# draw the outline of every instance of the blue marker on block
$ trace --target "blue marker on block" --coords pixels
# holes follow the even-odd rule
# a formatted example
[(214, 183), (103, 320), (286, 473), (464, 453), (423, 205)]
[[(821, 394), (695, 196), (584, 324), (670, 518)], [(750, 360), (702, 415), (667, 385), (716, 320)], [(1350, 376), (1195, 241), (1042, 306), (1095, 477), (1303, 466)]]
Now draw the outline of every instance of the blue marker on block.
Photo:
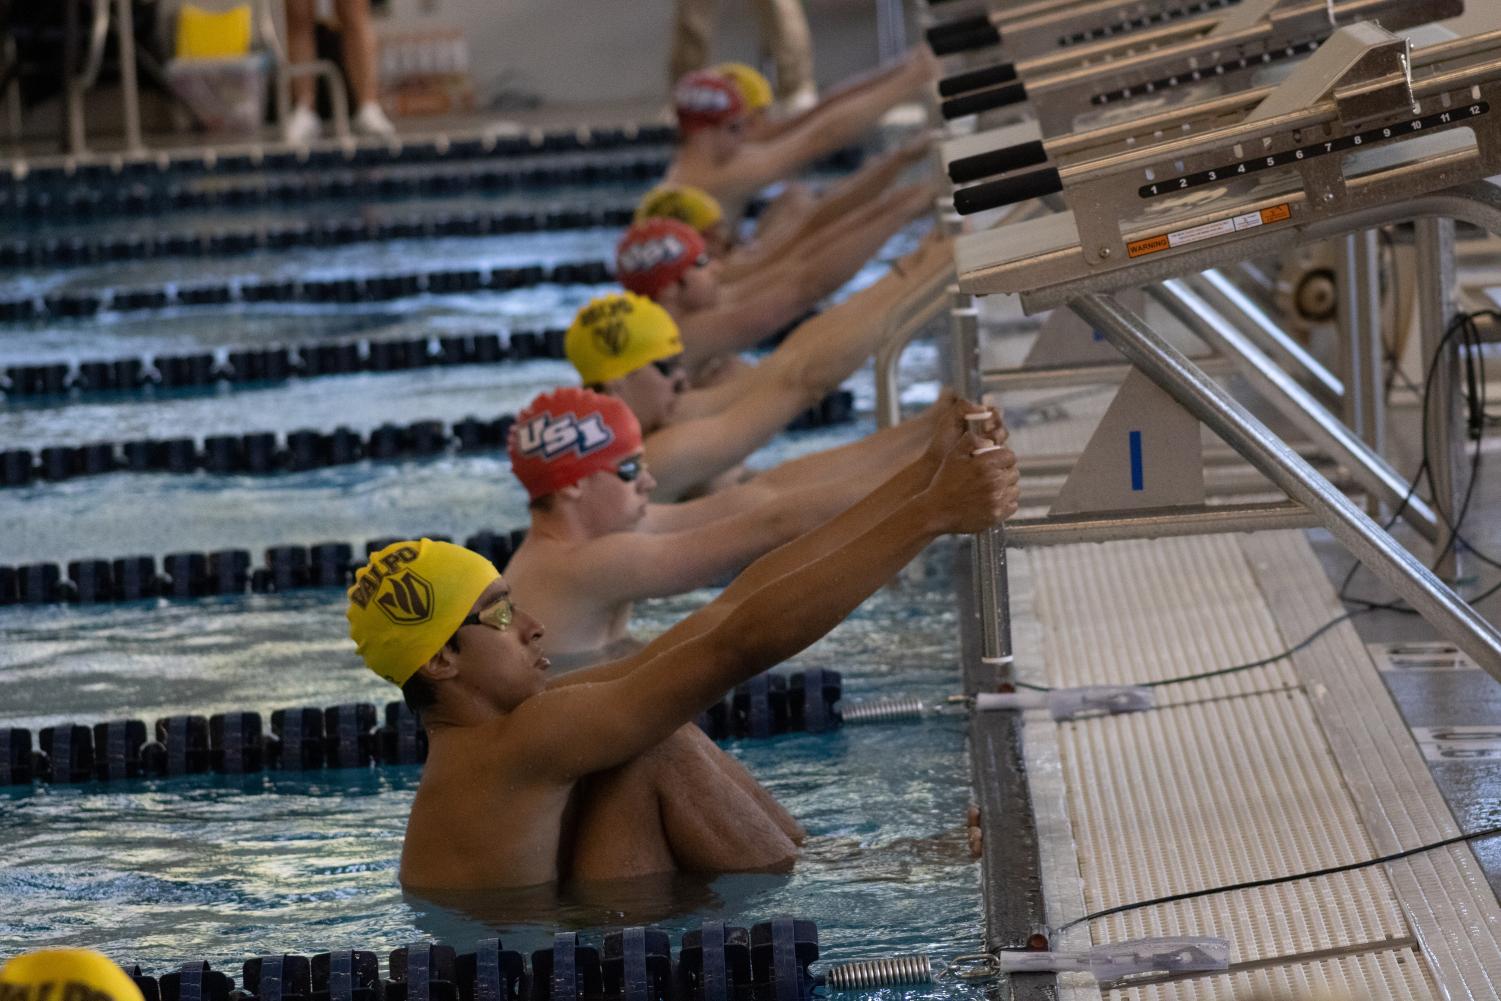
[(1131, 488), (1134, 493), (1144, 490), (1144, 475), (1142, 451), (1142, 436), (1140, 430), (1131, 430), (1128, 434), (1131, 474)]

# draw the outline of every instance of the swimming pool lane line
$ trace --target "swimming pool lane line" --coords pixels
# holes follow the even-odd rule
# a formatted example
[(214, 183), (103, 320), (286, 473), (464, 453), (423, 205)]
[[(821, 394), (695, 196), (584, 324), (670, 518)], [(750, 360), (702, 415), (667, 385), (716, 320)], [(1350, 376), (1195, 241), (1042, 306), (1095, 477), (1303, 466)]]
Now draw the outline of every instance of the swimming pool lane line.
[[(470, 416), (448, 425), (438, 420), (420, 420), (408, 425), (381, 424), (363, 436), (344, 426), (326, 432), (304, 428), (281, 434), (270, 431), (204, 436), (201, 445), (192, 437), (87, 443), (74, 446), (43, 446), (37, 449), (13, 448), (0, 451), (0, 488), (26, 487), (38, 480), (54, 482), (115, 473), (153, 473), (269, 476), (369, 461), (403, 461), (434, 458), (451, 452), (502, 450), (515, 416), (507, 414), (487, 421)], [(792, 419), (785, 430), (810, 430), (846, 423), (855, 419), (853, 392), (835, 389), (818, 404)]]
[[(151, 726), (141, 719), (115, 719), (85, 725), (73, 720), (37, 729), (0, 725), (0, 788), (103, 784), (115, 792), (122, 781), (174, 778), (248, 776), (425, 764), (429, 742), (419, 720), (402, 700), (387, 701), (381, 713), (373, 702), (346, 703), (328, 707), (287, 707), (269, 712), (237, 710), (208, 714), (181, 713), (155, 719)], [(764, 740), (791, 733), (821, 734), (841, 728), (842, 675), (835, 671), (811, 667), (796, 671), (767, 671), (739, 685), (696, 718), (695, 723), (713, 740)]]
[(68, 268), (98, 263), (187, 258), (222, 258), (303, 248), (324, 248), (395, 240), (474, 237), (629, 226), (635, 207), (626, 203), (595, 208), (559, 203), (531, 211), (499, 210), (468, 210), (427, 215), (409, 214), (396, 219), (378, 220), (347, 218), (311, 223), (276, 223), (87, 237), (78, 236), (15, 238), (0, 243), (0, 269)]
[(229, 176), (236, 174), (354, 167), (372, 167), (520, 158), (534, 155), (597, 151), (652, 145), (669, 145), (676, 141), (676, 128), (666, 123), (645, 122), (611, 126), (589, 126), (508, 133), (490, 129), (402, 137), (395, 142), (377, 139), (326, 140), (300, 147), (280, 142), (203, 145), (184, 149), (118, 153), (97, 153), (11, 158), (8, 169), (0, 172), (0, 185), (114, 184), (177, 175)]
[[(108, 359), (85, 359), (75, 363), (60, 361), (13, 365), (0, 371), (0, 391), (6, 401), (55, 398), (78, 399), (143, 391), (201, 390), (215, 388), (222, 383), (237, 389), (280, 385), (291, 380), (363, 373), (385, 373), (437, 367), (520, 362), (563, 358), (563, 329), (553, 328), (542, 330), (510, 330), (502, 332), (479, 331), (408, 338), (364, 338), (290, 346), (231, 345), (214, 351), (185, 354), (144, 354)], [(159, 395), (137, 397), (158, 401)]]
[(337, 304), (385, 302), (424, 295), (465, 294), (486, 291), (507, 291), (547, 284), (606, 284), (613, 279), (613, 261), (590, 260), (514, 267), (449, 268), (326, 279), (236, 279), (192, 285), (173, 282), (128, 288), (106, 288), (96, 291), (58, 291), (0, 301), (0, 323), (22, 323), (40, 320), (89, 318), (101, 313), (126, 314), (156, 311), (175, 307), (305, 303), (312, 304)]
[(574, 159), (534, 166), (449, 169), (395, 172), (376, 167), (368, 171), (345, 169), (210, 185), (172, 179), (160, 185), (132, 184), (71, 188), (57, 192), (24, 184), (0, 191), (0, 217), (19, 224), (64, 218), (95, 220), (110, 217), (158, 216), (175, 211), (218, 209), (256, 209), (359, 199), (391, 199), (529, 190), (626, 182), (644, 183), (662, 177), (671, 160), (660, 154), (589, 160)]

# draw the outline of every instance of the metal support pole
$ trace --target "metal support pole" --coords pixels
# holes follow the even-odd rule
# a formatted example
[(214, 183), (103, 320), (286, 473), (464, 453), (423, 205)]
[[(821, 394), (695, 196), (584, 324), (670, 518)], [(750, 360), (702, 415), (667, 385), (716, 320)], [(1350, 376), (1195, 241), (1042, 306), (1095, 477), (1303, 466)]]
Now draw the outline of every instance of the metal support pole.
[[(1006, 546), (1004, 528), (997, 526), (974, 536), (974, 555), (975, 581), (981, 627), (981, 663), (990, 669), (992, 680), (998, 684), (1011, 678), (1012, 654), (1009, 609), (1009, 582), (1006, 563)], [(979, 394), (978, 315), (970, 296), (954, 292), (955, 307), (951, 309), (951, 333), (953, 340), (953, 384), (957, 392), (969, 399), (977, 399)]]
[(1426, 218), (1416, 221), (1417, 296), (1425, 377), (1424, 447), (1434, 505), (1442, 516), (1433, 540), (1438, 557), (1434, 570), (1442, 578), (1453, 582), (1460, 573), (1460, 552), (1453, 537), (1464, 487), (1463, 417), (1458, 377), (1460, 345), (1456, 338), (1443, 343), (1456, 312), (1453, 300), (1455, 229), (1453, 220)]
[(1082, 318), (1104, 333), (1132, 362), (1277, 484), (1294, 500), (1303, 504), (1362, 563), (1417, 610), (1441, 634), (1469, 654), (1481, 668), (1501, 681), (1501, 634), (1388, 535), (1215, 382), (1199, 373), (1190, 361), (1138, 318), (1107, 296), (1084, 295), (1070, 304)]
[(81, 69), (79, 65), (81, 51), (80, 42), (81, 27), (78, 4), (69, 2), (64, 5), (63, 65), (64, 90), (63, 97), (64, 121), (62, 143), (62, 152), (75, 155), (83, 152), (85, 145), (85, 132), (83, 114), (83, 89)]
[(132, 154), (144, 151), (140, 118), (135, 40), (131, 0), (116, 0), (116, 32), (119, 56), (122, 99), (122, 109), (126, 150)]
[(1191, 291), (1182, 280), (1169, 280), (1150, 292), (1178, 319), (1222, 356), (1235, 362), (1242, 376), (1315, 444), (1348, 469), (1354, 478), (1364, 485), (1369, 494), (1394, 508), (1407, 498), (1402, 516), (1429, 541), (1437, 537), (1438, 519), (1431, 507), (1416, 496), (1408, 497), (1408, 484), (1384, 459), (1330, 414), (1299, 383), (1259, 352), (1237, 328)]
[(1341, 400), (1345, 385), (1284, 330), (1248, 295), (1219, 270), (1212, 269), (1189, 281), (1197, 293), (1234, 323), (1264, 351), (1286, 370), (1304, 376), (1330, 401)]
[(1366, 229), (1346, 236), (1336, 243), (1336, 270), (1339, 293), (1338, 317), (1343, 365), (1344, 422), (1378, 454), (1384, 453), (1384, 390), (1381, 367), (1382, 356), (1380, 270), (1378, 236), (1376, 229)]

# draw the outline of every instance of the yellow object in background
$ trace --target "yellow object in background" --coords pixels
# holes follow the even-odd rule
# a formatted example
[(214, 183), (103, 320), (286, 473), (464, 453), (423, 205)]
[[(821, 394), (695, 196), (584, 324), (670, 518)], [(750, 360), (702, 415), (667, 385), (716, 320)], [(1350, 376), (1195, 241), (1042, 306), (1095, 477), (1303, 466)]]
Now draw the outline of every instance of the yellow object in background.
[(243, 4), (223, 12), (208, 11), (188, 3), (182, 6), (178, 13), (176, 39), (176, 57), (180, 59), (209, 59), (243, 57), (249, 53), (251, 40), (252, 14), (249, 4)]
[(733, 62), (724, 62), (711, 67), (711, 71), (730, 79), (740, 93), (742, 99), (751, 111), (766, 110), (773, 102), (774, 96), (771, 84), (763, 74), (745, 63)]

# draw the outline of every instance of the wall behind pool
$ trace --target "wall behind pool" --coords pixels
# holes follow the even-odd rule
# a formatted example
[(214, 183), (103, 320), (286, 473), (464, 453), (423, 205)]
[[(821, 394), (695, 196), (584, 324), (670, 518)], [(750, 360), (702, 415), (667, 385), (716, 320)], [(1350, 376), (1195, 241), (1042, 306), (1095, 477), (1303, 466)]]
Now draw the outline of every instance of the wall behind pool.
[[(503, 92), (533, 94), (548, 104), (666, 103), (667, 63), (676, 0), (386, 0), (385, 13), (377, 18), (377, 31), (418, 31), (425, 24), (459, 28), (469, 43), (472, 73), (481, 103)], [(815, 64), (819, 83), (827, 86), (875, 64), (877, 57), (876, 0), (804, 0), (815, 41)], [(758, 62), (759, 47), (754, 0), (713, 0), (720, 16), (712, 58)]]

